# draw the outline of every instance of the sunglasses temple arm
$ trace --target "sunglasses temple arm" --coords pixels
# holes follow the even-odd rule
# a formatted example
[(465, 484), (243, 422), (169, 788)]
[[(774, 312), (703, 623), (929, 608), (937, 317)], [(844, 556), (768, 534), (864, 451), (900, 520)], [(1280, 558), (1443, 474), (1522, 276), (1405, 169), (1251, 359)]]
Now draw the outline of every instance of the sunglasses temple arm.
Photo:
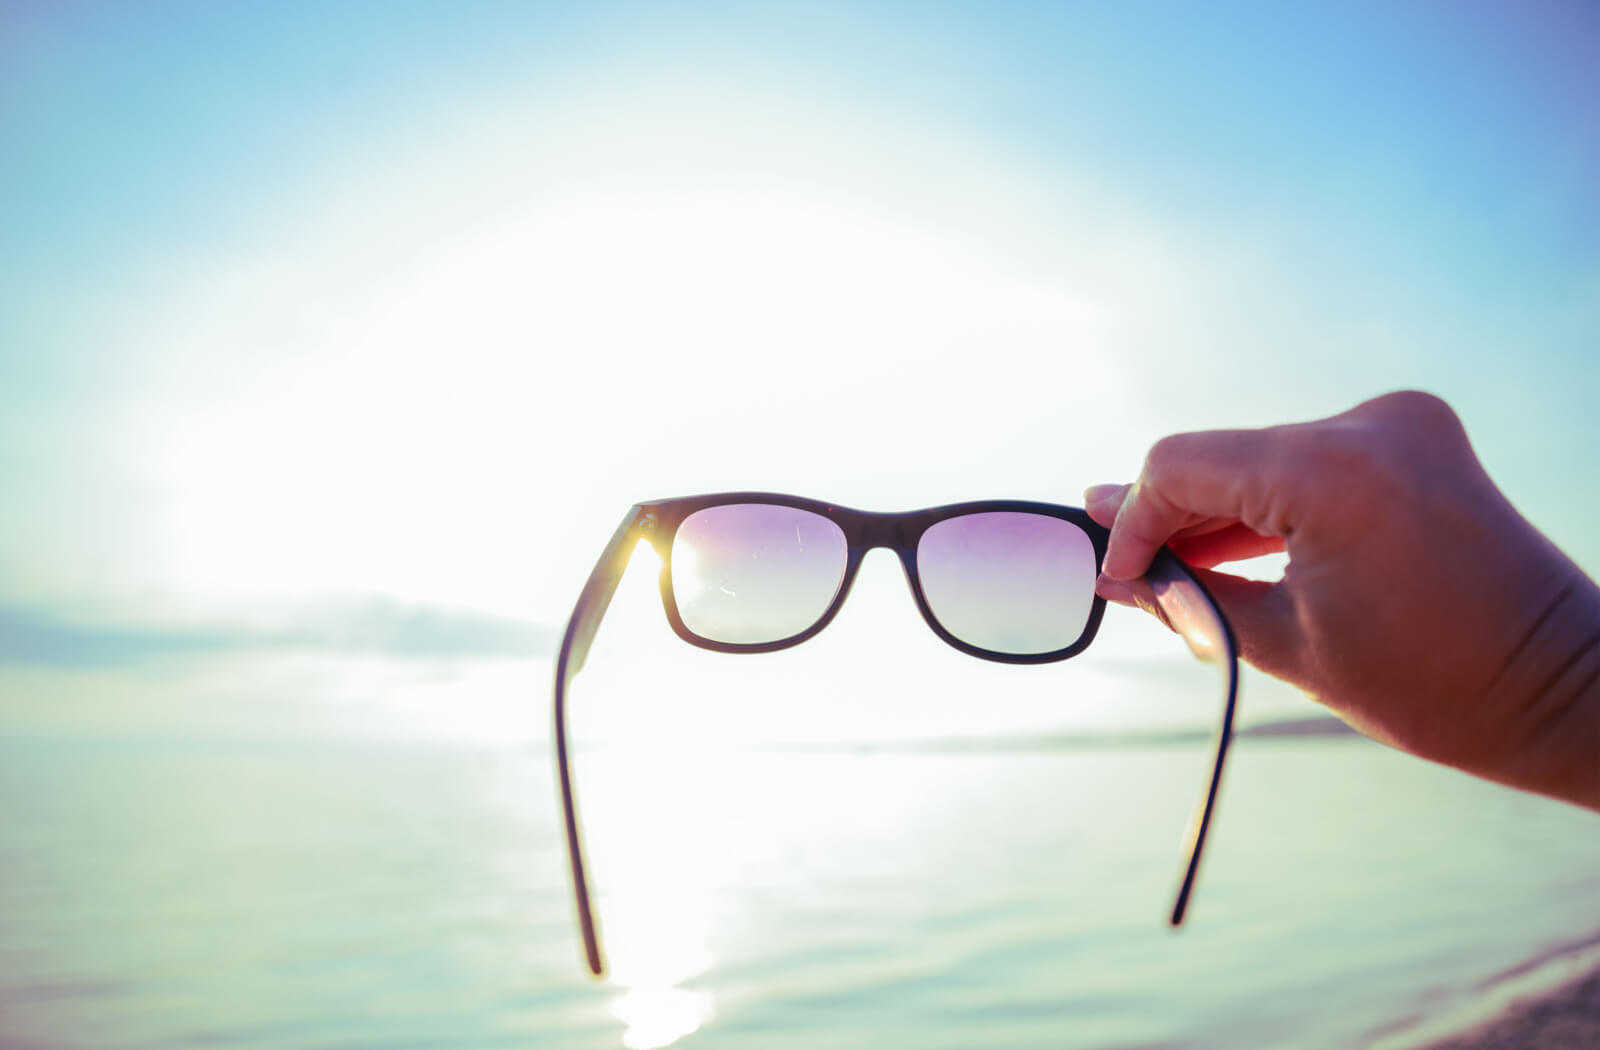
[(589, 576), (564, 632), (555, 668), (553, 707), (555, 745), (568, 855), (575, 899), (588, 968), (596, 977), (604, 973), (604, 963), (591, 902), (570, 770), (566, 726), (566, 695), (572, 679), (582, 669), (601, 622), (625, 570), (639, 534), (638, 527), (644, 513), (640, 506), (634, 506), (611, 538)]
[(1186, 834), (1184, 870), (1171, 913), (1170, 924), (1178, 927), (1183, 921), (1194, 888), (1209, 827), (1215, 810), (1225, 761), (1232, 736), (1238, 689), (1238, 665), (1236, 640), (1226, 617), (1189, 567), (1163, 547), (1145, 578), (1162, 614), (1199, 660), (1217, 665), (1224, 675), (1224, 702), (1214, 741), (1214, 751), (1208, 786), (1197, 803)]

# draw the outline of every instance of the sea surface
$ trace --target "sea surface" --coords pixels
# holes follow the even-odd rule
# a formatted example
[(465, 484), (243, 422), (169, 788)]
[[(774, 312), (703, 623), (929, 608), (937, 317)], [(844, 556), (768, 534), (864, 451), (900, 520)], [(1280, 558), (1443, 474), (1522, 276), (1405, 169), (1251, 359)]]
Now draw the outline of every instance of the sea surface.
[(579, 752), (580, 797), (612, 974), (598, 981), (584, 971), (571, 905), (547, 744), (500, 746), (462, 739), (301, 739), (107, 734), (11, 735), (0, 747), (0, 1046), (19, 1048), (712, 1048), (1317, 1048), (1366, 1046), (1459, 1004), (1526, 961), (1589, 944), (1600, 927), (1600, 820), (1578, 809), (1495, 787), (1347, 736), (1240, 740), (1188, 926), (1166, 928), (1183, 833), (1205, 758), (1200, 742), (1048, 739), (999, 747), (928, 744), (684, 750), (597, 746)]

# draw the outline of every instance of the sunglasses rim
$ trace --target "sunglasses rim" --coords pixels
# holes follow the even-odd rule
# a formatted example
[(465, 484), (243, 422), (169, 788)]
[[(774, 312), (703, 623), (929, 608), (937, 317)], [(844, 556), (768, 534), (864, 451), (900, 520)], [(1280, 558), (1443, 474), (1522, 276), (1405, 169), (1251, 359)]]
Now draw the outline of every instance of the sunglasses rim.
[[(915, 604), (923, 620), (944, 643), (967, 655), (995, 662), (1020, 665), (1059, 662), (1081, 653), (1094, 641), (1104, 616), (1105, 600), (1091, 591), (1090, 609), (1080, 635), (1068, 645), (1040, 653), (1012, 653), (976, 646), (947, 630), (926, 598), (916, 551), (924, 533), (935, 524), (956, 518), (991, 512), (1029, 513), (1069, 522), (1090, 538), (1097, 575), (1102, 564), (1109, 533), (1080, 508), (1036, 501), (1009, 499), (969, 501), (904, 512), (872, 512), (803, 497), (767, 492), (729, 492), (641, 502), (641, 531), (660, 559), (659, 587), (665, 614), (674, 632), (687, 643), (712, 651), (737, 654), (773, 652), (796, 646), (816, 636), (832, 622), (846, 601), (867, 551), (883, 547), (895, 552), (906, 574)], [(750, 643), (725, 642), (696, 633), (683, 620), (672, 583), (671, 556), (680, 526), (693, 514), (715, 507), (746, 505), (782, 506), (815, 514), (839, 527), (846, 543), (846, 562), (837, 590), (818, 618), (806, 629), (781, 639)]]

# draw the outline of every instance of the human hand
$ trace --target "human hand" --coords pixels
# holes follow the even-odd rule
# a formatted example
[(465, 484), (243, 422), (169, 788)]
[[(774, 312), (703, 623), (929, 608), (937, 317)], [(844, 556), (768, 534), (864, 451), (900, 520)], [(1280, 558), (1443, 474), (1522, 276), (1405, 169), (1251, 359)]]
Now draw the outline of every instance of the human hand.
[[(1190, 564), (1228, 616), (1246, 661), (1300, 688), (1366, 734), (1408, 751), (1495, 780), (1600, 809), (1600, 588), (1512, 507), (1480, 465), (1453, 410), (1432, 395), (1404, 391), (1380, 397), (1327, 420), (1260, 429), (1188, 433), (1165, 438), (1152, 447), (1136, 484), (1091, 487), (1085, 494), (1087, 512), (1112, 531), (1097, 590), (1106, 598), (1159, 614), (1140, 578), (1163, 543)], [(1277, 551), (1290, 556), (1282, 579), (1266, 583), (1213, 570), (1220, 564)]]

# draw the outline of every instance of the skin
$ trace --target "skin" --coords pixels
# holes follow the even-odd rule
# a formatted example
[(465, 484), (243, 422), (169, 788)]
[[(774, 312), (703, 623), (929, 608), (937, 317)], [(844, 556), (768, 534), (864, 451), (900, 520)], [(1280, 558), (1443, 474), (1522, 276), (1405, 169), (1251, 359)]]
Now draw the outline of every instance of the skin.
[[(1402, 392), (1379, 397), (1326, 420), (1258, 429), (1175, 434), (1151, 447), (1137, 483), (1089, 488), (1085, 509), (1112, 533), (1097, 590), (1106, 598), (1159, 615), (1140, 579), (1163, 543), (1193, 566), (1231, 620), (1245, 660), (1299, 688), (1367, 735), (1409, 752), (1483, 777), (1600, 810), (1600, 587), (1514, 509), (1480, 466), (1458, 418), (1446, 403), (1426, 393)], [(1281, 551), (1290, 557), (1281, 580), (1251, 581), (1216, 569), (1228, 562)]]

